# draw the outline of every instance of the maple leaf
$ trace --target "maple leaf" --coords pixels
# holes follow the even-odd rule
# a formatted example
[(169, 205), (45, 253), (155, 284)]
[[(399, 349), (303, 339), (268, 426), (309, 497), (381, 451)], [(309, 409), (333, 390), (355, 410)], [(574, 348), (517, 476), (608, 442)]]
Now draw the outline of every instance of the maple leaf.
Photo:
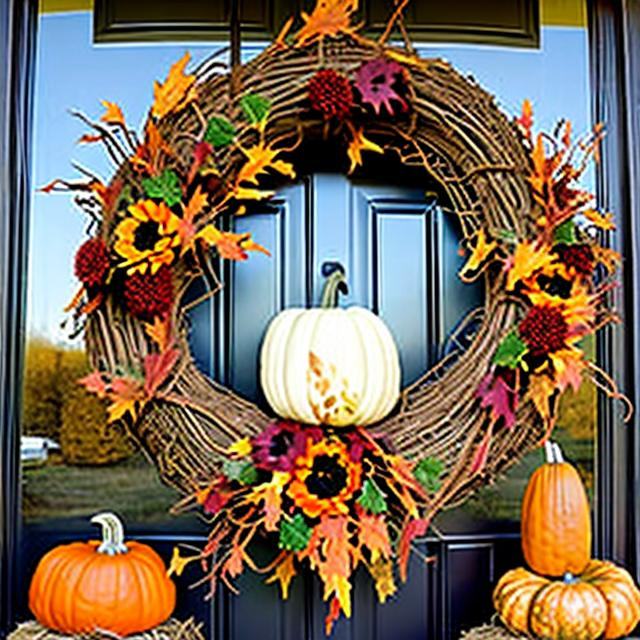
[(525, 280), (531, 276), (537, 271), (542, 269), (554, 262), (555, 256), (551, 254), (547, 246), (525, 240), (517, 245), (514, 253), (506, 265), (508, 269), (506, 288), (507, 291), (512, 291), (518, 282)]
[(245, 555), (244, 549), (239, 546), (233, 546), (230, 553), (222, 568), (222, 573), (225, 573), (234, 578), (240, 575), (243, 570)]
[(171, 169), (166, 169), (159, 175), (143, 179), (142, 184), (146, 195), (150, 198), (155, 198), (163, 200), (169, 207), (176, 205), (182, 198), (182, 187), (179, 176)]
[(280, 585), (282, 597), (283, 600), (287, 600), (289, 595), (289, 590), (291, 582), (296, 573), (294, 562), (294, 555), (290, 553), (287, 553), (283, 561), (279, 563), (275, 569), (273, 574), (265, 580), (268, 585), (277, 581)]
[(353, 136), (348, 148), (347, 153), (351, 163), (348, 172), (350, 174), (354, 171), (356, 167), (362, 165), (362, 151), (370, 151), (383, 154), (384, 153), (384, 149), (364, 136), (363, 129), (352, 129)]
[(517, 330), (513, 330), (500, 342), (493, 357), (492, 362), (497, 365), (514, 369), (521, 365), (524, 356), (528, 352), (528, 348), (526, 344), (520, 337)]
[(524, 132), (527, 137), (531, 137), (531, 131), (533, 124), (533, 111), (531, 102), (526, 98), (523, 102), (521, 115), (516, 119), (516, 123), (521, 126)]
[[(482, 227), (475, 236), (475, 243), (472, 249), (471, 254), (463, 267), (459, 273), (459, 277), (465, 282), (473, 282), (481, 272), (480, 268), (497, 246), (497, 242), (493, 241), (487, 242), (486, 234)], [(474, 274), (470, 278), (469, 273)]]
[(298, 512), (293, 518), (282, 520), (280, 526), (279, 547), (291, 551), (301, 551), (306, 548), (312, 534), (312, 530), (307, 524), (303, 516)]
[(416, 479), (428, 493), (432, 494), (438, 491), (442, 485), (441, 477), (445, 469), (444, 463), (440, 460), (431, 456), (421, 459), (413, 470), (413, 474)]
[(379, 603), (385, 603), (389, 596), (392, 596), (397, 590), (393, 574), (393, 566), (391, 561), (381, 557), (376, 562), (371, 564), (369, 568), (370, 574), (374, 581)]
[(165, 381), (178, 361), (180, 356), (180, 350), (176, 348), (170, 348), (158, 354), (156, 353), (147, 355), (144, 360), (145, 383), (144, 388), (148, 398), (152, 398), (160, 387)]
[(267, 170), (269, 169), (295, 180), (296, 174), (293, 165), (289, 162), (284, 161), (280, 159), (276, 159), (280, 151), (273, 148), (262, 141), (248, 149), (241, 149), (247, 159), (245, 163), (240, 169), (236, 177), (236, 187), (240, 187), (243, 183), (258, 185), (258, 175), (267, 174)]
[(227, 448), (227, 455), (236, 458), (242, 458), (248, 456), (252, 452), (253, 448), (249, 437), (245, 437), (238, 440)]
[(562, 392), (571, 385), (575, 393), (579, 390), (582, 380), (582, 374), (585, 364), (582, 351), (578, 349), (563, 349), (549, 354), (553, 365), (555, 382), (559, 390)]
[(359, 519), (359, 524), (360, 532), (359, 539), (362, 544), (369, 549), (371, 556), (371, 562), (375, 563), (380, 557), (389, 558), (392, 554), (387, 524), (383, 515), (370, 515), (362, 512)]
[(481, 407), (490, 409), (492, 422), (495, 422), (502, 417), (506, 428), (510, 429), (515, 425), (516, 419), (515, 412), (517, 405), (517, 393), (507, 383), (501, 375), (494, 375), (491, 371), (482, 380), (476, 392), (476, 396), (481, 399)]
[(403, 98), (394, 90), (393, 86), (399, 78), (403, 78), (403, 68), (396, 62), (382, 58), (367, 61), (362, 64), (356, 73), (355, 86), (359, 92), (363, 103), (371, 105), (378, 116), (383, 106), (390, 115), (394, 115), (392, 100), (399, 102), (405, 111), (408, 107)]
[(388, 508), (387, 502), (384, 494), (377, 485), (372, 478), (367, 478), (363, 484), (360, 496), (357, 501), (362, 508), (375, 514), (386, 512)]
[(418, 537), (425, 535), (430, 523), (430, 519), (411, 518), (405, 525), (402, 530), (398, 547), (398, 565), (402, 582), (406, 582), (407, 578), (408, 563), (413, 540)]
[(483, 470), (489, 455), (494, 423), (493, 420), (489, 426), (475, 452), (470, 467), (470, 475), (475, 475), (479, 473)]
[(91, 393), (96, 394), (99, 399), (103, 399), (107, 397), (107, 385), (101, 372), (95, 370), (82, 379), (78, 380), (78, 384), (84, 386), (87, 391)]
[(175, 339), (173, 333), (173, 325), (171, 317), (169, 314), (163, 319), (158, 316), (155, 317), (153, 323), (145, 323), (144, 326), (145, 332), (159, 348), (160, 352), (166, 351), (173, 343)]
[(219, 116), (214, 116), (208, 120), (204, 140), (214, 148), (221, 148), (229, 145), (234, 139), (236, 135), (236, 128), (227, 118)]
[(155, 118), (160, 119), (171, 113), (178, 111), (197, 98), (195, 83), (196, 79), (195, 75), (188, 75), (184, 73), (186, 67), (190, 59), (190, 55), (187, 51), (182, 58), (171, 66), (169, 73), (164, 83), (154, 82), (154, 102), (152, 108), (152, 114)]
[(554, 231), (553, 244), (561, 244), (570, 245), (575, 244), (577, 240), (576, 235), (576, 226), (573, 217), (557, 227)]
[(352, 33), (356, 30), (351, 26), (351, 17), (358, 7), (358, 0), (317, 0), (316, 5), (310, 15), (305, 12), (301, 12), (301, 16), (305, 24), (295, 37), (295, 45), (299, 46), (323, 39), (328, 36), (335, 36), (341, 33)]
[(102, 100), (101, 103), (105, 108), (105, 113), (101, 116), (100, 120), (109, 124), (119, 125), (125, 127), (126, 126), (124, 116), (122, 111), (118, 104), (110, 101)]
[(182, 256), (188, 251), (193, 249), (197, 231), (194, 222), (194, 218), (199, 214), (205, 210), (208, 205), (208, 194), (202, 190), (199, 184), (185, 207), (183, 204), (183, 214), (178, 227), (178, 232), (182, 246), (181, 251)]
[(253, 125), (259, 125), (260, 130), (264, 129), (269, 112), (271, 108), (271, 102), (266, 98), (260, 95), (254, 94), (246, 94), (240, 100), (240, 105), (248, 121)]
[(602, 214), (594, 209), (588, 208), (581, 212), (584, 217), (595, 226), (603, 230), (609, 231), (610, 230), (615, 230), (616, 226), (614, 222), (614, 218), (613, 213), (608, 212)]
[(526, 395), (526, 399), (531, 400), (542, 418), (546, 421), (550, 420), (551, 414), (550, 401), (555, 391), (555, 382), (547, 374), (536, 374), (530, 376)]
[(195, 238), (201, 238), (211, 246), (215, 246), (222, 258), (241, 261), (248, 258), (247, 251), (257, 251), (269, 256), (271, 255), (267, 249), (253, 241), (250, 233), (245, 233), (239, 234), (221, 231), (211, 224), (209, 224), (196, 234)]
[(125, 417), (127, 412), (135, 422), (137, 415), (137, 404), (144, 401), (144, 393), (140, 383), (136, 378), (124, 377), (114, 377), (111, 382), (109, 388), (108, 396), (111, 403), (107, 408), (108, 416), (108, 424)]

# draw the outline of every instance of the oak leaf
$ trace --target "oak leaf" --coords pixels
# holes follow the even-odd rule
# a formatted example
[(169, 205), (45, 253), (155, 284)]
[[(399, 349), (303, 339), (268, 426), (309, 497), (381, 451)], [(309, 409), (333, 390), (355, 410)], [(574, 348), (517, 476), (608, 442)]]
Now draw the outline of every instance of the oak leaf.
[(351, 163), (348, 172), (350, 174), (354, 171), (356, 167), (362, 165), (362, 151), (369, 151), (382, 154), (384, 153), (384, 149), (364, 136), (363, 129), (352, 130), (353, 136), (348, 148), (347, 153)]
[(289, 162), (284, 161), (280, 159), (276, 159), (280, 151), (273, 148), (262, 141), (250, 148), (242, 150), (247, 159), (245, 163), (240, 169), (236, 177), (236, 186), (239, 187), (245, 183), (254, 185), (258, 185), (258, 176), (266, 174), (269, 169), (295, 180), (296, 174), (293, 165)]
[(267, 578), (265, 582), (269, 584), (273, 583), (277, 581), (280, 585), (282, 597), (283, 600), (287, 600), (289, 595), (289, 590), (291, 582), (296, 573), (294, 562), (294, 555), (291, 553), (287, 553), (283, 561), (279, 563), (275, 569), (273, 574)]
[(195, 75), (183, 73), (190, 59), (190, 55), (187, 51), (183, 57), (171, 66), (167, 77), (164, 83), (154, 82), (154, 102), (152, 108), (152, 114), (156, 119), (161, 119), (167, 115), (183, 108), (188, 104), (197, 98), (195, 83), (196, 79)]

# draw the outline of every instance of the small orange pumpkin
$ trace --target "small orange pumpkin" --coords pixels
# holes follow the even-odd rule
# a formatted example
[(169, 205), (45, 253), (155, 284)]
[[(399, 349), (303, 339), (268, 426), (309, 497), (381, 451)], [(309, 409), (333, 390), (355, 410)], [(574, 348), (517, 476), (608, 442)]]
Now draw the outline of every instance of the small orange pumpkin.
[(102, 541), (76, 542), (54, 548), (43, 557), (37, 567), (29, 590), (29, 606), (38, 622), (51, 629), (69, 635), (87, 633), (100, 629), (123, 636), (146, 631), (166, 621), (175, 608), (176, 595), (175, 584), (168, 578), (165, 565), (159, 555), (148, 545), (132, 541), (125, 543), (122, 523), (113, 513), (103, 513), (92, 518), (91, 522), (102, 526)]
[(560, 577), (567, 573), (580, 574), (585, 568), (590, 559), (591, 547), (591, 527), (589, 503), (584, 486), (576, 469), (570, 464), (564, 461), (560, 447), (548, 440), (545, 444), (546, 462), (534, 472), (529, 481), (523, 498), (521, 526), (523, 551), (526, 561), (533, 571), (541, 575)]

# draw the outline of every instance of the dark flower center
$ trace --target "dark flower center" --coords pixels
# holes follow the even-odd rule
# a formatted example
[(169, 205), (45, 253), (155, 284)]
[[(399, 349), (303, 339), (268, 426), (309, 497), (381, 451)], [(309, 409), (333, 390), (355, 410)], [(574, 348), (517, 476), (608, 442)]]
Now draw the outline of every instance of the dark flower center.
[(345, 468), (338, 463), (339, 456), (320, 455), (315, 458), (311, 473), (307, 478), (305, 482), (308, 491), (321, 499), (330, 498), (336, 496), (345, 488), (347, 480), (347, 472)]
[(288, 431), (281, 431), (272, 438), (269, 447), (269, 455), (275, 458), (286, 455), (288, 452), (294, 440), (294, 434)]
[(135, 228), (133, 246), (139, 251), (152, 250), (161, 238), (159, 231), (159, 223), (150, 220), (148, 221), (142, 222)]

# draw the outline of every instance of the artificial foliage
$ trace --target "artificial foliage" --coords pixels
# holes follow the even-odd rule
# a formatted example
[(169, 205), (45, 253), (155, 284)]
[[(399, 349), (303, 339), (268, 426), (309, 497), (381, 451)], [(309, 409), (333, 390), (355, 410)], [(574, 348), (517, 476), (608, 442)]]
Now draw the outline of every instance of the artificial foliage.
[[(442, 60), (421, 58), (411, 49), (387, 44), (407, 2), (398, 3), (383, 34), (375, 41), (361, 35), (356, 19), (358, 0), (320, 0), (311, 13), (303, 13), (297, 33), (289, 20), (273, 43), (252, 61), (221, 74), (215, 64), (191, 70), (187, 53), (171, 67), (165, 80), (155, 82), (147, 121), (139, 134), (130, 127), (120, 106), (107, 100), (97, 121), (78, 114), (91, 129), (80, 142), (103, 145), (118, 169), (108, 183), (90, 174), (79, 180), (53, 180), (42, 191), (73, 191), (90, 218), (90, 245), (83, 244), (75, 260), (81, 288), (68, 307), (77, 331), (83, 331), (94, 370), (80, 382), (107, 403), (108, 421), (124, 423), (156, 462), (163, 479), (186, 495), (182, 506), (196, 506), (210, 517), (211, 537), (199, 557), (213, 588), (221, 580), (229, 585), (247, 567), (255, 569), (248, 544), (258, 535), (268, 535), (278, 551), (271, 569), (285, 596), (291, 580), (305, 562), (321, 577), (329, 604), (327, 630), (341, 612), (350, 615), (351, 574), (360, 564), (367, 566), (381, 602), (395, 593), (398, 577), (403, 581), (412, 540), (424, 535), (437, 512), (493, 479), (553, 433), (560, 394), (577, 390), (586, 377), (631, 412), (611, 378), (584, 354), (582, 340), (618, 318), (610, 305), (620, 256), (607, 246), (606, 235), (615, 228), (611, 212), (597, 208), (594, 196), (580, 184), (589, 163), (597, 160), (603, 125), (577, 139), (565, 120), (550, 134), (536, 131), (532, 105), (525, 99), (521, 115), (507, 117), (487, 92)], [(425, 190), (438, 192), (443, 208), (459, 218), (465, 262), (459, 274), (465, 283), (483, 278), (487, 291), (467, 350), (455, 350), (405, 389), (367, 429), (354, 418), (353, 381), (332, 363), (300, 345), (304, 366), (295, 384), (300, 396), (322, 395), (335, 388), (342, 401), (338, 419), (317, 405), (316, 426), (274, 421), (273, 414), (207, 378), (197, 367), (188, 347), (188, 312), (222, 288), (220, 261), (268, 260), (269, 248), (233, 228), (234, 219), (273, 197), (278, 187), (299, 177), (298, 154), (307, 141), (329, 140), (340, 150), (335, 167), (357, 176), (373, 157), (423, 173)], [(206, 283), (206, 293), (194, 301), (187, 294), (198, 280)], [(186, 561), (178, 552), (172, 567), (177, 573)]]

